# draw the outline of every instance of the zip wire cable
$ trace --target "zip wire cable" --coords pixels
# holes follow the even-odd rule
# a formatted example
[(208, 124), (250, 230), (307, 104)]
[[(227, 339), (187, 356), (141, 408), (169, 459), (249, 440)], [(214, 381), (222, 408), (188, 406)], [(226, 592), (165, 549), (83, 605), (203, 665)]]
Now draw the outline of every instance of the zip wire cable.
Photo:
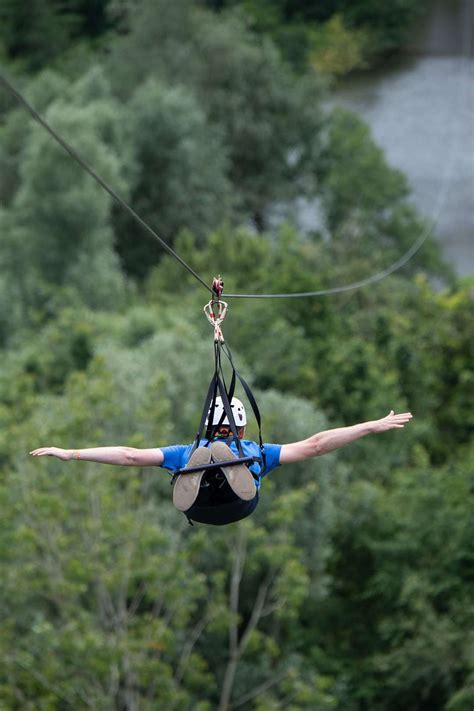
[(212, 294), (212, 290), (200, 276), (155, 232), (135, 211), (124, 199), (120, 197), (70, 145), (61, 137), (31, 105), (21, 93), (17, 91), (7, 78), (0, 72), (0, 81), (13, 95), (17, 100), (31, 115), (35, 121), (36, 120), (88, 174), (108, 192), (110, 196), (124, 208), (151, 236), (155, 238), (164, 249), (172, 256)]
[(404, 266), (422, 246), (433, 229), (429, 229), (427, 234), (419, 238), (405, 254), (394, 263), (384, 270), (364, 279), (343, 286), (307, 292), (273, 293), (261, 294), (230, 294), (224, 293), (222, 297), (229, 298), (295, 298), (312, 297), (332, 295), (359, 289), (380, 281)]

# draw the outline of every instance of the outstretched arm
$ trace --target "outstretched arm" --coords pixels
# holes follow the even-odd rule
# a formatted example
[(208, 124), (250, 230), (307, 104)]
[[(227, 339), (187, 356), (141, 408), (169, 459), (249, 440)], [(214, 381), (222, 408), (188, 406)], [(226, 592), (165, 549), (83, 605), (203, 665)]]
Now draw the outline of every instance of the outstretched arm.
[(333, 429), (321, 432), (299, 442), (283, 445), (280, 454), (280, 463), (284, 464), (299, 461), (316, 456), (320, 456), (346, 445), (368, 434), (383, 432), (395, 428), (401, 428), (412, 419), (412, 413), (395, 414), (393, 410), (387, 416), (378, 420), (370, 421), (347, 427)]
[(110, 446), (106, 447), (79, 449), (63, 449), (55, 447), (46, 447), (35, 449), (29, 453), (34, 456), (53, 456), (65, 461), (73, 459), (108, 464), (127, 466), (159, 466), (163, 463), (164, 457), (162, 450), (158, 448), (150, 449), (138, 449), (130, 447), (120, 446)]

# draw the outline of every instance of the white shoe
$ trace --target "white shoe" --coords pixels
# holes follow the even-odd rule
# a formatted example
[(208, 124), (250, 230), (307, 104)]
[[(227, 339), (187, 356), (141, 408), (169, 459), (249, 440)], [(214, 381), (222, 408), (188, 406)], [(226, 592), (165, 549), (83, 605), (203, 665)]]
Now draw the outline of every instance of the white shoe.
[[(246, 501), (251, 500), (256, 496), (257, 490), (254, 478), (245, 464), (236, 464), (222, 467), (222, 471), (226, 477), (228, 483), (231, 488), (238, 497)], [(227, 462), (238, 458), (224, 442), (213, 442), (210, 447), (213, 462)]]
[(194, 452), (185, 467), (193, 467), (203, 465), (203, 469), (197, 472), (180, 474), (175, 482), (173, 490), (173, 502), (175, 507), (181, 511), (186, 511), (194, 504), (199, 492), (202, 477), (206, 469), (206, 465), (211, 462), (211, 453), (208, 447), (199, 447)]

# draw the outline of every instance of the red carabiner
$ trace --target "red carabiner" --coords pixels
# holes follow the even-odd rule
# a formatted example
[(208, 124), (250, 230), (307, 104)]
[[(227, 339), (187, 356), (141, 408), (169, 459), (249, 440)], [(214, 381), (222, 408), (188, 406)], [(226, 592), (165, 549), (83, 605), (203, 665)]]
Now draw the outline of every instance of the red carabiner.
[(223, 291), (224, 285), (224, 283), (220, 275), (218, 277), (214, 277), (213, 280), (212, 286), (212, 290), (217, 297), (219, 300), (221, 296)]

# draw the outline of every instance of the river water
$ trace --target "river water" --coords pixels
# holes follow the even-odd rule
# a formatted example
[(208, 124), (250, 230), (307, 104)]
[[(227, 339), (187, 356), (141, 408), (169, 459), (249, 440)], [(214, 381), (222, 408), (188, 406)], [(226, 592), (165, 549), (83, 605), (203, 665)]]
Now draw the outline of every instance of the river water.
[(405, 173), (411, 186), (414, 200), (420, 212), (435, 222), (434, 236), (442, 242), (445, 257), (452, 263), (460, 277), (474, 272), (474, 0), (433, 0), (430, 11), (419, 24), (409, 45), (401, 57), (378, 70), (350, 77), (336, 88), (334, 103), (357, 111), (370, 126), (376, 142), (384, 149), (388, 162)]

